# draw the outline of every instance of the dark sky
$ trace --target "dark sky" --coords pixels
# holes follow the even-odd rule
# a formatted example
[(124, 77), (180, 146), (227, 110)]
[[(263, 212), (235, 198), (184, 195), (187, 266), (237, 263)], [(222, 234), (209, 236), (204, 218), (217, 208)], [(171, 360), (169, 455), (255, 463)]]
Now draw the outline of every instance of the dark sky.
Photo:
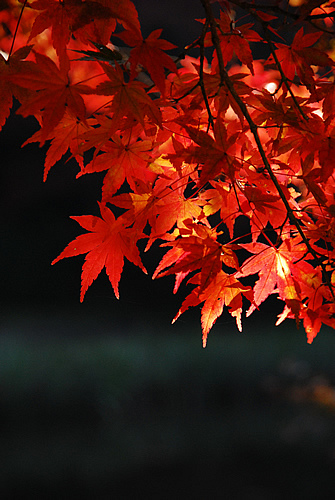
[(152, 31), (158, 28), (163, 28), (162, 37), (167, 39), (176, 45), (181, 46), (191, 43), (200, 34), (201, 24), (194, 20), (204, 18), (204, 11), (200, 0), (183, 0), (157, 1), (151, 2), (147, 0), (135, 0), (135, 4), (139, 13), (139, 17), (142, 27), (143, 33), (146, 37)]

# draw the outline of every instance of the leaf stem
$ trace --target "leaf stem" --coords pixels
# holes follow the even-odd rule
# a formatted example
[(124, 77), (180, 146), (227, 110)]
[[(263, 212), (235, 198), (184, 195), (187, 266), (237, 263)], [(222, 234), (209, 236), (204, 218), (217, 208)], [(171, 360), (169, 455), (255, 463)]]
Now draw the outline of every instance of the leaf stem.
[(12, 43), (9, 52), (7, 61), (9, 61), (11, 55), (13, 51), (15, 41), (18, 29), (20, 24), (24, 9), (26, 7), (27, 1), (28, 0), (24, 0), (18, 19), (13, 37)]

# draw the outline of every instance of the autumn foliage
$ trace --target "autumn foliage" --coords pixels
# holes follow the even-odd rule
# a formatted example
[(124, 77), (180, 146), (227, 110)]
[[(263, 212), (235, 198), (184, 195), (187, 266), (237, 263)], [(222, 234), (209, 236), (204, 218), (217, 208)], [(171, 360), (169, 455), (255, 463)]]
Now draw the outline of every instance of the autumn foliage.
[[(284, 303), (277, 324), (290, 317), (303, 326), (310, 343), (324, 324), (335, 327), (335, 94), (334, 65), (335, 2), (312, 1), (290, 2), (219, 1), (201, 0), (204, 18), (199, 20), (199, 37), (177, 51), (175, 45), (164, 39), (160, 28), (143, 38), (139, 15), (132, 0), (5, 0), (0, 3), (0, 128), (6, 123), (14, 99), (20, 103), (17, 112), (24, 117), (33, 115), (41, 127), (27, 142), (48, 143), (43, 177), (68, 151), (78, 164), (78, 176), (105, 172), (99, 204), (100, 215), (81, 215), (72, 217), (86, 231), (70, 243), (52, 264), (64, 258), (84, 254), (80, 301), (104, 267), (117, 297), (125, 258), (146, 272), (137, 243), (144, 239), (147, 252), (154, 243), (167, 250), (154, 273), (153, 279), (175, 274), (174, 294), (185, 279), (189, 291), (173, 321), (190, 307), (200, 305), (204, 347), (210, 329), (226, 307), (242, 331), (242, 312), (249, 316), (273, 293)], [(263, 59), (255, 59), (259, 46), (267, 52)]]

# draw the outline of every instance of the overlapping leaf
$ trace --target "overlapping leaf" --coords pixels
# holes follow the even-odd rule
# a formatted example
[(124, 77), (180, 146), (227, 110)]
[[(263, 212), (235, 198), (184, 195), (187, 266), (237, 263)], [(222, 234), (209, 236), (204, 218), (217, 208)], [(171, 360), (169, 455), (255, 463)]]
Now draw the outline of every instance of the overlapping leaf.
[[(85, 41), (93, 40), (98, 43), (107, 44), (111, 35), (115, 28), (117, 19), (134, 29), (139, 29), (139, 25), (137, 12), (133, 3), (128, 0), (65, 0), (61, 1), (55, 0), (36, 0), (30, 3), (30, 7), (41, 12), (36, 18), (29, 37), (29, 41), (50, 27), (52, 32), (52, 40), (56, 51), (62, 62), (67, 59), (66, 48), (70, 40), (71, 35), (81, 29), (95, 23), (93, 29), (89, 30), (89, 34)], [(106, 28), (106, 20), (108, 23), (108, 28)]]
[(290, 80), (294, 80), (295, 72), (311, 93), (315, 92), (315, 77), (314, 72), (311, 66), (333, 66), (334, 63), (326, 53), (312, 46), (319, 40), (319, 39), (322, 34), (321, 32), (317, 32), (305, 34), (303, 28), (300, 28), (295, 36), (291, 46), (286, 46), (282, 44), (276, 44), (279, 48), (276, 53), (286, 77)]
[[(203, 347), (206, 347), (208, 333), (217, 319), (222, 314), (224, 306), (227, 306), (230, 314), (235, 317), (238, 328), (242, 331), (241, 315), (242, 313), (242, 296), (244, 295), (250, 302), (254, 299), (251, 286), (245, 286), (238, 281), (233, 275), (228, 275), (221, 269), (213, 278), (204, 290), (201, 285), (196, 287), (185, 299), (173, 322), (177, 320), (180, 315), (190, 307), (199, 305), (200, 303), (204, 302), (201, 312), (201, 320), (203, 335)], [(200, 275), (196, 275), (195, 277), (189, 280), (189, 283), (198, 284), (201, 278)]]
[(126, 31), (117, 35), (121, 39), (130, 46), (134, 47), (131, 51), (129, 62), (131, 66), (131, 75), (133, 79), (136, 76), (138, 71), (137, 69), (139, 65), (143, 66), (149, 73), (152, 79), (164, 97), (165, 95), (165, 75), (164, 68), (166, 68), (172, 72), (177, 74), (177, 68), (172, 58), (165, 53), (165, 51), (175, 48), (176, 46), (160, 37), (162, 30), (160, 29), (154, 31), (144, 40), (140, 32)]
[(67, 69), (63, 67), (59, 69), (53, 60), (43, 54), (35, 53), (36, 63), (28, 68), (27, 70), (23, 69), (19, 74), (11, 76), (11, 81), (31, 91), (20, 108), (19, 112), (24, 116), (38, 114), (42, 114), (42, 119), (41, 142), (45, 141), (52, 131), (59, 123), (63, 117), (68, 108), (78, 120), (85, 122), (86, 118), (86, 109), (82, 94), (90, 94), (95, 92), (92, 88), (83, 84), (76, 84), (71, 82), (68, 73)]
[(145, 123), (145, 117), (147, 117), (156, 124), (160, 124), (161, 120), (161, 114), (155, 103), (153, 102), (145, 91), (145, 84), (138, 81), (132, 81), (125, 84), (123, 70), (117, 64), (114, 68), (105, 64), (101, 64), (108, 78), (106, 81), (99, 83), (96, 89), (96, 95), (112, 96), (112, 101), (109, 107), (109, 112), (112, 116), (116, 130), (120, 122), (125, 116), (129, 117), (129, 115), (134, 118), (144, 127)]

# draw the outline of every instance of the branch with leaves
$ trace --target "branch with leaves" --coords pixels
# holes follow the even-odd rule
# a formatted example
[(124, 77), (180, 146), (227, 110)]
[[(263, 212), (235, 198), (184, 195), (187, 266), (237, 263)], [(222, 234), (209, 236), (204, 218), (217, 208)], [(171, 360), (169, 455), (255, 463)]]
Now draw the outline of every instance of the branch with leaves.
[[(332, 2), (310, 3), (293, 9), (284, 1), (265, 7), (256, 3), (201, 0), (205, 15), (197, 39), (178, 52), (184, 57), (173, 58), (166, 53), (176, 47), (161, 37), (162, 29), (156, 29), (144, 40), (137, 10), (131, 0), (88, 0), (80, 2), (51, 0), (23, 1), (7, 0), (0, 9), (5, 28), (0, 35), (0, 96), (3, 104), (0, 113), (0, 128), (7, 121), (14, 97), (21, 104), (16, 113), (37, 118), (40, 128), (27, 142), (48, 143), (43, 178), (67, 153), (79, 167), (78, 176), (105, 172), (98, 215), (77, 215), (72, 217), (86, 232), (73, 240), (53, 262), (84, 253), (80, 300), (104, 268), (117, 298), (125, 258), (146, 272), (138, 246), (140, 240), (146, 240), (146, 251), (158, 243), (166, 251), (152, 278), (175, 275), (174, 294), (185, 280), (190, 290), (173, 321), (190, 307), (201, 305), (201, 321), (204, 347), (211, 327), (226, 309), (241, 331), (243, 311), (249, 316), (271, 295), (276, 294), (284, 306), (276, 324), (290, 318), (304, 327), (310, 343), (324, 324), (335, 328), (335, 182), (333, 160), (335, 149), (335, 114), (334, 55), (327, 31), (332, 29), (335, 8)], [(259, 43), (270, 50), (268, 58), (261, 60), (255, 57)], [(294, 36), (291, 42), (286, 40), (281, 21), (282, 15)], [(199, 48), (199, 58), (187, 56), (189, 48)], [(246, 231), (238, 232), (241, 219)]]

